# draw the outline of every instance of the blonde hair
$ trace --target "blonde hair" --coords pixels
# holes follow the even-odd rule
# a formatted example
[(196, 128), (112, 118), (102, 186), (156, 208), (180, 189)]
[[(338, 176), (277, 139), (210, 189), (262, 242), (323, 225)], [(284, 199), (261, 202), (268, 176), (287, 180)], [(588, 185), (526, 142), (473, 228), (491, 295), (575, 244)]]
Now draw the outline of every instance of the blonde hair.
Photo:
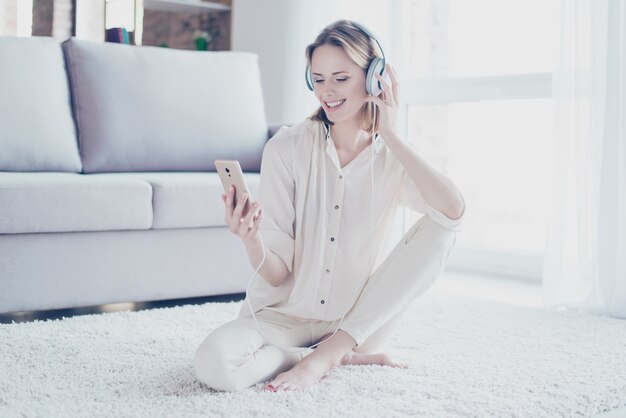
[[(308, 45), (305, 52), (308, 68), (311, 69), (312, 57), (316, 48), (323, 45), (330, 45), (342, 48), (353, 62), (363, 69), (365, 75), (370, 64), (374, 58), (384, 56), (375, 40), (373, 39), (356, 25), (348, 20), (339, 20), (329, 25), (323, 29), (312, 44)], [(375, 104), (371, 102), (365, 104), (361, 116), (361, 129), (372, 135), (378, 131), (379, 125), (379, 114), (375, 110)], [(320, 106), (308, 119), (320, 121), (332, 126), (333, 122), (328, 119), (322, 106)], [(381, 98), (386, 101), (385, 94), (383, 91)]]

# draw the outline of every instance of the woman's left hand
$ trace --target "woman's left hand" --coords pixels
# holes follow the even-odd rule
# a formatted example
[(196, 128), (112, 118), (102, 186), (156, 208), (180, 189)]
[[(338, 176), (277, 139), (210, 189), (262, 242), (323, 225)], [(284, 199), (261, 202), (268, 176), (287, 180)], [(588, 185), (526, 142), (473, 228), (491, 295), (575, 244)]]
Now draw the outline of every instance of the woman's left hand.
[(397, 136), (398, 97), (398, 84), (395, 70), (390, 64), (386, 64), (386, 70), (390, 77), (391, 83), (391, 87), (387, 82), (379, 73), (374, 73), (381, 85), (385, 96), (385, 100), (382, 99), (382, 94), (376, 97), (370, 96), (366, 98), (366, 102), (373, 102), (378, 106), (379, 120), (379, 126), (378, 133), (384, 138), (389, 138), (394, 135)]

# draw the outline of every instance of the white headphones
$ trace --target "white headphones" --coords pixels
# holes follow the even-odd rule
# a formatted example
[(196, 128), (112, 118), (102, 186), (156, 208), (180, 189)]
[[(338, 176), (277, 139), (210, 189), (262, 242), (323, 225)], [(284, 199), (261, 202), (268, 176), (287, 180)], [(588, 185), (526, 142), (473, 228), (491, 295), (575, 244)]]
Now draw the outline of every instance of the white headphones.
[[(386, 60), (384, 51), (381, 44), (378, 40), (369, 30), (359, 23), (353, 21), (349, 21), (350, 24), (357, 28), (377, 44), (383, 57), (374, 57), (370, 63), (366, 75), (366, 90), (369, 95), (376, 97), (382, 92), (382, 87), (379, 80), (375, 76), (376, 72), (385, 78), (386, 72)], [(309, 65), (307, 64), (305, 71), (305, 78), (308, 89), (314, 92), (314, 82)]]

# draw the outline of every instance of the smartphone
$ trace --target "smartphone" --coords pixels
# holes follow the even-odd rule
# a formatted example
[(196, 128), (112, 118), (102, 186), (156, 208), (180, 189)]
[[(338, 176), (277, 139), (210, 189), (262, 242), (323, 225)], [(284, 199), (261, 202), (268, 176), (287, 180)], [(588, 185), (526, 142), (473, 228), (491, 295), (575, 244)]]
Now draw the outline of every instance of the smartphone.
[(235, 208), (239, 199), (239, 198), (244, 192), (248, 194), (248, 199), (247, 199), (242, 213), (242, 217), (246, 216), (251, 207), (253, 200), (248, 187), (245, 181), (239, 162), (236, 160), (215, 160), (214, 162), (218, 174), (226, 194), (228, 194), (231, 185), (235, 187), (234, 204)]

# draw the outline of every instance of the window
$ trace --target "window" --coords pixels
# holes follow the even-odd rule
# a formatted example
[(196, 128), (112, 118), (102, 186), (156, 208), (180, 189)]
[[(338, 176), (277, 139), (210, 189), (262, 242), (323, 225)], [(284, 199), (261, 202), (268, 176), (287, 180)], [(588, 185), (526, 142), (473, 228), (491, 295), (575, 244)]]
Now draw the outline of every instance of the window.
[[(559, 0), (534, 0), (521, 2), (510, 0), (476, 0), (469, 2), (458, 0), (412, 0), (403, 2), (402, 26), (408, 58), (402, 65), (409, 77), (404, 76), (402, 125), (407, 137), (430, 163), (456, 183), (462, 191), (468, 207), (468, 216), (450, 262), (450, 267), (540, 280), (552, 175), (550, 167), (553, 136), (554, 102), (551, 97), (551, 73), (556, 68), (558, 56)], [(419, 216), (408, 212), (405, 227), (409, 228)]]

